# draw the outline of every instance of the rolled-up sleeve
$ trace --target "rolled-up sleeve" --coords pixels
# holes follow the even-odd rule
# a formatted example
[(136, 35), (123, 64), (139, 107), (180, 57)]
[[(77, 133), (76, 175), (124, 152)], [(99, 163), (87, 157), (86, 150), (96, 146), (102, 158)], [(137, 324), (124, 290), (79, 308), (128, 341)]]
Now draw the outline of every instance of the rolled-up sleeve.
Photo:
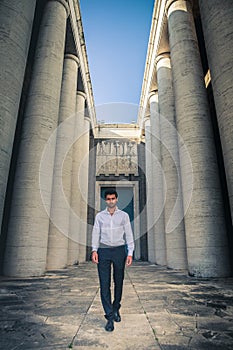
[(125, 218), (124, 230), (125, 234), (126, 242), (128, 250), (128, 255), (131, 256), (133, 255), (134, 247), (134, 239), (131, 225), (129, 217), (128, 213), (127, 215), (126, 213)]
[(97, 251), (99, 247), (100, 233), (100, 226), (98, 218), (98, 214), (97, 213), (95, 220), (92, 232), (92, 251)]

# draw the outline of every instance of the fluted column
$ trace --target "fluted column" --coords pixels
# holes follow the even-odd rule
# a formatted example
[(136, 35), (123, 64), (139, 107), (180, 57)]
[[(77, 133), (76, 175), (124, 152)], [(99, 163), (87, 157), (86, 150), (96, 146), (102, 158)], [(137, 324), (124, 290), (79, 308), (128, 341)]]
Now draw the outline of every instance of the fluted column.
[(69, 234), (68, 255), (68, 264), (72, 264), (78, 261), (79, 262), (83, 260), (83, 257), (81, 253), (82, 247), (81, 249), (82, 242), (85, 243), (86, 241), (82, 239), (82, 236), (86, 234), (86, 227), (84, 227), (87, 221), (83, 222), (83, 212), (84, 208), (82, 208), (83, 204), (82, 196), (83, 194), (82, 182), (88, 181), (88, 176), (86, 180), (82, 178), (86, 176), (85, 165), (85, 161), (83, 161), (83, 155), (85, 155), (86, 147), (85, 119), (84, 115), (85, 111), (85, 102), (86, 96), (84, 92), (78, 91), (76, 98), (76, 112), (75, 131), (75, 135), (74, 139), (76, 140), (73, 146), (73, 156), (72, 173), (71, 196), (71, 207), (73, 211), (70, 217), (70, 230)]
[(232, 29), (233, 17), (233, 5), (231, 0), (216, 0), (214, 3), (210, 0), (199, 0), (199, 3), (206, 49), (211, 76), (215, 104), (221, 140), (229, 195), (230, 200), (232, 221), (233, 221), (233, 136), (233, 86), (232, 82), (233, 72), (233, 33)]
[[(39, 180), (40, 163), (44, 148), (53, 130), (57, 127), (63, 65), (66, 22), (68, 11), (67, 3), (63, 0), (55, 1), (47, 1), (44, 12), (41, 25), (34, 59), (34, 63), (24, 120), (16, 171), (6, 249), (4, 272), (8, 275), (26, 276), (35, 275), (40, 275), (45, 271), (49, 223), (49, 219), (42, 202)], [(51, 202), (51, 196), (53, 172), (55, 145), (53, 146), (50, 162), (43, 166), (44, 175), (47, 180), (47, 199)]]
[(57, 133), (55, 160), (54, 168), (51, 207), (50, 222), (48, 242), (47, 265), (47, 270), (62, 268), (67, 265), (68, 243), (70, 209), (71, 189), (72, 167), (72, 152), (70, 151), (66, 154), (72, 144), (72, 136), (74, 131), (76, 103), (77, 77), (79, 61), (77, 57), (70, 54), (65, 55), (63, 73), (59, 115), (59, 127)]
[(148, 117), (147, 116), (144, 123), (145, 127), (145, 150), (146, 172), (146, 182), (147, 202), (146, 200), (147, 206), (147, 231), (148, 253), (148, 259), (149, 261), (154, 263), (155, 261), (155, 244), (154, 240), (153, 219), (153, 198), (152, 194), (153, 190), (153, 183), (152, 168), (151, 145), (151, 131), (150, 118)]
[(0, 94), (0, 182), (0, 225), (2, 221), (3, 210), (11, 157), (19, 106), (27, 58), (31, 35), (36, 0), (29, 1), (27, 0), (2, 0), (0, 3), (0, 34), (2, 38), (0, 42)]
[(160, 265), (166, 265), (166, 246), (165, 239), (164, 216), (164, 186), (163, 171), (161, 163), (160, 121), (159, 114), (158, 91), (155, 91), (150, 94), (149, 98), (150, 112), (151, 134), (151, 148), (152, 152), (151, 157), (152, 168), (153, 186), (153, 192), (149, 195), (153, 196), (153, 211), (152, 215), (154, 223), (152, 228), (154, 235), (155, 262)]
[[(184, 203), (186, 203), (192, 190), (192, 199), (185, 217), (185, 224), (188, 266), (191, 275), (207, 277), (212, 276), (225, 276), (229, 274), (229, 263), (225, 222), (224, 218), (223, 207), (214, 142), (201, 63), (195, 29), (191, 6), (189, 1), (180, 0), (176, 1), (168, 1), (167, 5), (168, 17), (168, 23), (175, 101), (177, 124), (178, 131), (183, 139), (192, 160), (192, 168), (183, 156), (180, 148), (183, 197)], [(189, 183), (190, 173), (193, 172), (194, 179), (193, 184)]]
[[(180, 166), (176, 125), (175, 118), (175, 110), (171, 68), (170, 55), (168, 54), (162, 54), (157, 57), (157, 75), (160, 121), (161, 137), (163, 146), (162, 149), (162, 162), (166, 183), (166, 198), (164, 212), (166, 240), (166, 245), (167, 267), (178, 269), (183, 269), (187, 267), (186, 243), (185, 239), (183, 206), (182, 199), (179, 189), (181, 185), (180, 172)], [(172, 214), (180, 217), (182, 221), (177, 226), (172, 219)], [(173, 212), (174, 208), (176, 208), (175, 215)]]

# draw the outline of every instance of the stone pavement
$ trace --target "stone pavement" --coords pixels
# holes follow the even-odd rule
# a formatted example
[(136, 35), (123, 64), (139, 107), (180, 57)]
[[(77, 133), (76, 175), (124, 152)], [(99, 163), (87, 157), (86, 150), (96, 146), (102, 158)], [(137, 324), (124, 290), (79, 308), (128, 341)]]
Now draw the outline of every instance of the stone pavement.
[(89, 262), (74, 267), (48, 273), (44, 277), (20, 279), (1, 277), (0, 282), (0, 302), (1, 306), (0, 323), (0, 349), (14, 350), (41, 349), (78, 349), (145, 350), (156, 349), (171, 350), (194, 349), (229, 350), (233, 348), (233, 278), (223, 279), (197, 279), (186, 276), (185, 272), (179, 272), (140, 262), (134, 262), (132, 267), (126, 269), (126, 274), (121, 312), (122, 316), (122, 323), (115, 323), (115, 332), (109, 333), (104, 330), (105, 322), (100, 301), (96, 266)]

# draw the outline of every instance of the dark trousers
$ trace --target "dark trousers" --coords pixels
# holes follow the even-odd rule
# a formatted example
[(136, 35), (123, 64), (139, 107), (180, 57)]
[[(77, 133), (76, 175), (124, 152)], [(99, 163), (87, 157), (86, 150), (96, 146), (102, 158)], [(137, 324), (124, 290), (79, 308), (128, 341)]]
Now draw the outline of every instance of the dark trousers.
[[(125, 263), (127, 254), (125, 245), (123, 246), (114, 247), (108, 248), (98, 248), (98, 256), (99, 260), (98, 267), (98, 271), (100, 283), (100, 291), (102, 304), (105, 312), (105, 316), (107, 320), (113, 319), (113, 312), (119, 310), (121, 306), (120, 302), (121, 302), (123, 286), (124, 275)], [(111, 288), (110, 290), (111, 282), (111, 268), (113, 266), (114, 293), (114, 299), (113, 304), (111, 298)]]

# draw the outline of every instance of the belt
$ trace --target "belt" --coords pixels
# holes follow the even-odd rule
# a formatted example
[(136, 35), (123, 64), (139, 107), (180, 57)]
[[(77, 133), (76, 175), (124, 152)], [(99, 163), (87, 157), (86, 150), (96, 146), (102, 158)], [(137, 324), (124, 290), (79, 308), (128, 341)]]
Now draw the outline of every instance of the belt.
[(100, 243), (99, 246), (99, 248), (110, 248), (110, 249), (114, 248), (118, 248), (125, 247), (125, 244), (118, 246), (113, 246), (107, 245), (103, 243)]

